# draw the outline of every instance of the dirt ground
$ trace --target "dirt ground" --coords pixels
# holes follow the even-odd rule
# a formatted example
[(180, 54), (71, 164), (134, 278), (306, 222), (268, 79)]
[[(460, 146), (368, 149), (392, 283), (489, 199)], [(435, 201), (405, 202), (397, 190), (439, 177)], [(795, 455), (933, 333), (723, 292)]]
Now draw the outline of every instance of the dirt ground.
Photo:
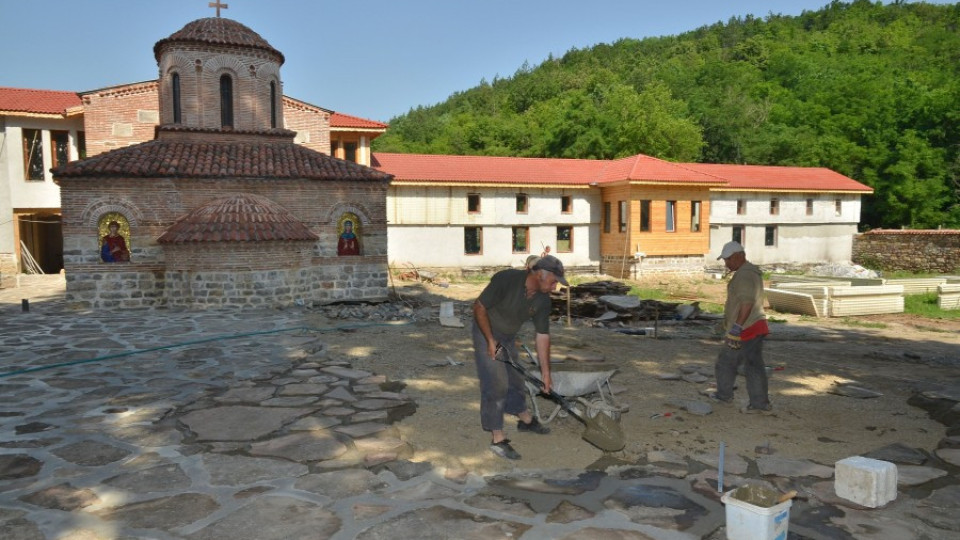
[[(479, 428), (479, 394), (469, 332), (470, 306), (484, 285), (453, 282), (446, 288), (431, 283), (396, 283), (401, 300), (418, 310), (431, 306), (436, 314), (442, 301), (452, 301), (466, 328), (443, 328), (436, 319), (399, 326), (380, 326), (328, 334), (325, 339), (333, 356), (349, 358), (355, 365), (406, 383), (405, 392), (417, 399), (418, 411), (398, 424), (403, 437), (417, 450), (414, 460), (486, 474), (515, 469), (587, 468), (599, 460), (646, 464), (650, 451), (666, 451), (680, 458), (701, 455), (716, 457), (721, 440), (728, 451), (753, 459), (761, 446), (778, 456), (813, 460), (825, 464), (898, 442), (932, 451), (945, 433), (944, 426), (929, 419), (927, 413), (906, 403), (913, 392), (960, 384), (960, 321), (935, 321), (904, 315), (882, 315), (818, 320), (768, 311), (772, 333), (765, 346), (766, 365), (773, 368), (769, 385), (775, 416), (743, 415), (737, 410), (747, 400), (742, 377), (734, 405), (713, 405), (713, 414), (698, 417), (667, 403), (675, 398), (708, 402), (698, 393), (710, 384), (660, 379), (661, 374), (681, 374), (681, 366), (697, 365), (709, 377), (720, 343), (711, 322), (670, 322), (658, 325), (656, 336), (627, 335), (594, 326), (589, 320), (555, 321), (552, 328), (554, 369), (596, 372), (616, 369), (611, 379), (617, 402), (630, 408), (620, 417), (628, 443), (623, 450), (608, 456), (582, 439), (583, 425), (571, 417), (560, 417), (549, 424), (553, 432), (544, 436), (517, 432), (513, 417), (507, 417), (507, 435), (524, 458), (517, 462), (500, 459), (488, 451), (489, 435)], [(667, 301), (722, 303), (725, 293), (724, 280), (651, 277), (630, 283), (667, 292)], [(882, 394), (881, 398), (861, 399), (827, 393), (836, 382), (854, 382)], [(564, 359), (569, 355), (603, 357), (599, 363)], [(527, 325), (520, 339), (533, 349), (532, 329)], [(538, 397), (538, 404), (549, 411), (554, 405)]]

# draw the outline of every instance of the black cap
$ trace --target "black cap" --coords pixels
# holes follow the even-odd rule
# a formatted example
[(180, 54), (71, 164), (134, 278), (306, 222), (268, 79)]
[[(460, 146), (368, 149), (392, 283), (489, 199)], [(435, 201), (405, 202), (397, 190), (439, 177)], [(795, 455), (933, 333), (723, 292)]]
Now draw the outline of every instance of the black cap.
[(557, 278), (559, 282), (565, 286), (569, 286), (569, 285), (564, 276), (564, 269), (560, 260), (551, 255), (546, 255), (539, 260), (534, 266), (533, 269), (538, 270), (545, 270), (554, 274)]

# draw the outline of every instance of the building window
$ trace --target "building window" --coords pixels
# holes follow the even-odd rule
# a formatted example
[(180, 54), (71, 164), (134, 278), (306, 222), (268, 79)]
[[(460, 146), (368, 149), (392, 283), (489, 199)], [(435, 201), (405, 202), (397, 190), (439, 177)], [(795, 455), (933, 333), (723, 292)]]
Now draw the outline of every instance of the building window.
[(611, 231), (612, 207), (611, 202), (603, 202), (603, 233), (610, 233)]
[(270, 116), (271, 128), (277, 128), (277, 91), (276, 82), (272, 81), (270, 83)]
[(701, 201), (691, 201), (691, 221), (690, 228), (691, 232), (701, 232), (701, 210), (702, 206)]
[(84, 131), (77, 131), (77, 143), (78, 159), (85, 159), (87, 156), (86, 150), (85, 133)]
[(623, 233), (627, 231), (627, 209), (628, 211), (627, 201), (618, 201), (618, 232)]
[(470, 255), (477, 255), (482, 253), (482, 227), (464, 227), (464, 253)]
[(344, 160), (356, 163), (357, 161), (357, 154), (358, 144), (355, 142), (346, 142), (343, 144), (344, 152)]
[(467, 194), (467, 209), (468, 213), (476, 214), (480, 213), (480, 194)]
[(513, 253), (529, 253), (529, 227), (512, 227), (512, 249)]
[(809, 215), (813, 215), (813, 199), (806, 199), (806, 215), (811, 216)]
[(838, 198), (839, 199), (835, 199), (835, 216), (840, 217), (842, 214), (842, 200)]
[(770, 247), (777, 246), (777, 226), (765, 226), (765, 236), (764, 245)]
[(737, 200), (737, 204), (736, 211), (737, 215), (745, 215), (746, 213), (746, 201), (743, 199), (739, 199)]
[(651, 231), (651, 200), (640, 200), (640, 232), (647, 232)]
[(524, 214), (528, 213), (528, 198), (526, 194), (521, 193), (516, 195), (516, 212), (519, 214)]
[(778, 215), (779, 213), (779, 199), (773, 197), (770, 201), (770, 215)]
[(744, 245), (745, 240), (744, 229), (744, 225), (732, 226), (732, 240)]
[(182, 120), (181, 101), (180, 77), (178, 73), (174, 73), (172, 76), (172, 95), (173, 123), (180, 124)]
[(50, 131), (51, 143), (51, 155), (53, 160), (52, 167), (55, 168), (68, 162), (69, 160), (69, 133), (66, 131)]
[(572, 200), (571, 196), (561, 196), (561, 212), (567, 214), (572, 212)]
[(674, 232), (676, 229), (676, 201), (666, 201), (666, 221), (665, 228), (666, 232)]
[(225, 74), (220, 77), (220, 95), (221, 117), (221, 126), (224, 128), (232, 128), (234, 123), (233, 112), (233, 95), (232, 80), (230, 76)]
[(556, 239), (556, 246), (557, 252), (572, 252), (573, 248), (572, 239), (572, 226), (558, 226), (556, 230), (557, 234)]
[(42, 134), (41, 130), (33, 129), (22, 129), (23, 141), (24, 171), (26, 180), (35, 181), (44, 181), (44, 173), (42, 149)]

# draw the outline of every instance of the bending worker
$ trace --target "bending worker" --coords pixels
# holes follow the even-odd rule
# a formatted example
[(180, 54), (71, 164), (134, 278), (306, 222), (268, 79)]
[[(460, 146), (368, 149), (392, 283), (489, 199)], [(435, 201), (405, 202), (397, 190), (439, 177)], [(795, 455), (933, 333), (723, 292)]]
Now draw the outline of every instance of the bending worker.
[(557, 258), (548, 255), (535, 262), (531, 269), (507, 269), (496, 273), (473, 305), (474, 319), (472, 333), (475, 359), (481, 393), (481, 427), (492, 434), (490, 450), (497, 455), (509, 459), (520, 459), (520, 455), (511, 445), (504, 433), (504, 412), (519, 417), (517, 431), (545, 434), (550, 431), (527, 410), (523, 376), (506, 363), (496, 359), (498, 345), (515, 359), (519, 358), (516, 345), (516, 335), (525, 321), (532, 320), (535, 328), (535, 342), (544, 389), (551, 387), (549, 316), (551, 309), (550, 293), (554, 290), (558, 282), (568, 287), (562, 263)]

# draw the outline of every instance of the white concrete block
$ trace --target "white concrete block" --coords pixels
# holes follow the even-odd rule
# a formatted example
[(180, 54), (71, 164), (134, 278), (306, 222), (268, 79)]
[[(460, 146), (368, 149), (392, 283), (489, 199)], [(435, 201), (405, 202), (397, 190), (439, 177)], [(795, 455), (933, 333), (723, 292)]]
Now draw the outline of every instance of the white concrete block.
[(896, 499), (897, 493), (897, 469), (895, 464), (889, 462), (858, 456), (854, 456), (835, 462), (835, 491), (838, 496), (862, 506), (870, 508), (880, 507)]

